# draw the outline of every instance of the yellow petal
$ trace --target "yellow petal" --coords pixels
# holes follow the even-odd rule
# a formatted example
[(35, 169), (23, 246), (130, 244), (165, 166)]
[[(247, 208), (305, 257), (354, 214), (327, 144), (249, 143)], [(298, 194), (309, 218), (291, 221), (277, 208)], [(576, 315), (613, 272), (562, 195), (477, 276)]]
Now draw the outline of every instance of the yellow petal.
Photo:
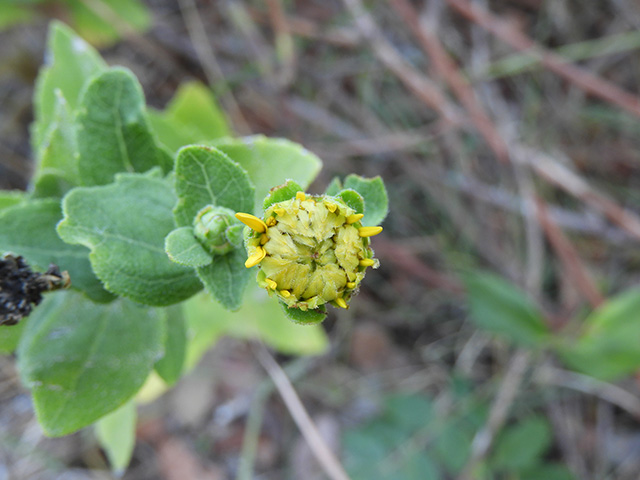
[(287, 290), (281, 290), (280, 293), (283, 297), (287, 298), (291, 296), (291, 292)]
[(373, 227), (362, 227), (358, 229), (359, 236), (362, 237), (370, 237), (378, 234), (382, 232), (383, 228), (380, 226), (377, 226)]
[(266, 231), (267, 227), (264, 221), (257, 217), (253, 215), (239, 212), (235, 214), (236, 218), (243, 223), (255, 231), (261, 233)]
[(336, 297), (335, 302), (340, 308), (346, 309), (349, 307), (343, 298), (337, 298)]
[(347, 282), (346, 285), (346, 287), (350, 289), (354, 289), (356, 287), (356, 283), (354, 282)]
[(275, 218), (276, 217), (269, 217), (266, 221), (266, 225), (270, 227), (273, 226), (275, 226), (277, 222)]
[(300, 191), (296, 193), (296, 199), (301, 200), (299, 201), (304, 201), (306, 198), (305, 193)]
[(275, 290), (277, 287), (277, 283), (274, 281), (268, 278), (266, 278), (265, 281), (270, 289)]
[(266, 255), (266, 251), (262, 247), (258, 246), (253, 254), (249, 256), (245, 263), (245, 268), (250, 268), (258, 264), (264, 259)]
[(352, 224), (356, 222), (357, 222), (364, 217), (364, 214), (359, 213), (357, 214), (353, 214), (346, 217), (346, 223), (348, 224)]
[(375, 261), (373, 259), (367, 258), (368, 259), (363, 259), (359, 261), (359, 265), (365, 267), (370, 267), (374, 265), (375, 265)]

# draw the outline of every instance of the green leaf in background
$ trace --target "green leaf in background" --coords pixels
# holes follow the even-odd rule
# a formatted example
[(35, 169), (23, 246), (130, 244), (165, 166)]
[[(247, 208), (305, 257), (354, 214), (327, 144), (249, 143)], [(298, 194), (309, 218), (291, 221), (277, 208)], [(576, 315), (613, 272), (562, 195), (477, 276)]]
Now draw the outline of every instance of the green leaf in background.
[(538, 465), (529, 469), (522, 471), (519, 476), (519, 480), (575, 480), (576, 478), (565, 465), (550, 463), (552, 464), (546, 464)]
[(576, 341), (559, 346), (559, 354), (571, 366), (589, 375), (605, 380), (614, 380), (634, 372), (640, 368), (640, 322), (638, 314), (640, 310), (640, 289), (631, 289), (609, 300), (585, 319), (583, 323), (584, 332)]
[(97, 421), (95, 425), (95, 432), (100, 445), (106, 453), (112, 470), (116, 477), (121, 477), (130, 462), (135, 444), (135, 436), (137, 417), (136, 404), (132, 399), (121, 407)]
[(167, 254), (172, 261), (181, 265), (193, 267), (200, 267), (208, 265), (213, 261), (212, 255), (206, 251), (200, 242), (195, 238), (192, 227), (185, 226), (174, 230), (165, 238), (165, 250)]
[(121, 32), (126, 32), (131, 29), (142, 32), (151, 26), (151, 13), (140, 0), (97, 0), (90, 2), (79, 0), (64, 0), (69, 7), (74, 26), (80, 35), (92, 44), (99, 46), (108, 46), (122, 37)]
[(0, 254), (10, 252), (24, 257), (31, 266), (41, 271), (45, 271), (52, 262), (69, 273), (73, 288), (83, 291), (91, 299), (98, 302), (107, 302), (113, 300), (114, 296), (105, 290), (93, 272), (88, 257), (89, 251), (81, 246), (67, 244), (60, 239), (56, 232), (56, 226), (62, 216), (59, 200), (50, 199), (26, 201), (0, 211)]
[(269, 297), (266, 292), (256, 286), (247, 288), (241, 310), (231, 313), (211, 300), (210, 296), (202, 294), (195, 296), (184, 303), (184, 312), (188, 328), (188, 342), (186, 368), (190, 369), (197, 363), (208, 348), (219, 338), (225, 335), (249, 339), (260, 339), (270, 346), (285, 354), (296, 355), (316, 355), (325, 352), (328, 347), (328, 339), (321, 326), (299, 327), (287, 319), (277, 301)]
[(56, 104), (56, 91), (59, 90), (66, 101), (70, 112), (74, 112), (78, 103), (80, 94), (86, 82), (92, 77), (108, 67), (95, 50), (69, 28), (60, 22), (54, 21), (50, 27), (45, 58), (46, 66), (40, 71), (36, 84), (36, 91), (34, 99), (35, 119), (32, 142), (34, 151), (38, 153), (54, 120)]
[(202, 146), (189, 146), (180, 150), (176, 159), (175, 184), (178, 201), (174, 209), (175, 220), (178, 226), (192, 226), (194, 219), (199, 211), (207, 205), (219, 206), (231, 209), (235, 212), (249, 212), (253, 208), (254, 196), (254, 189), (249, 179), (247, 172), (223, 153), (214, 148)]
[(316, 310), (309, 310), (305, 311), (295, 308), (290, 308), (283, 303), (281, 303), (283, 311), (289, 320), (299, 325), (304, 325), (308, 326), (320, 324), (325, 320), (327, 313), (325, 308), (321, 307)]
[(341, 182), (339, 177), (334, 177), (331, 181), (326, 190), (325, 189), (325, 194), (327, 195), (336, 196), (342, 189), (342, 182)]
[(46, 434), (50, 436), (66, 435), (87, 426), (121, 406), (135, 394), (144, 382), (156, 361), (162, 354), (165, 333), (163, 311), (142, 307), (122, 298), (108, 304), (97, 305), (71, 290), (48, 295), (29, 318), (18, 347), (18, 369), (23, 383), (31, 388), (37, 417)]
[(265, 210), (273, 204), (288, 200), (295, 197), (297, 192), (303, 191), (302, 187), (295, 182), (291, 180), (287, 180), (284, 184), (273, 188), (269, 192), (269, 193), (263, 202), (263, 209)]
[(242, 303), (243, 294), (250, 278), (254, 275), (254, 270), (245, 268), (246, 254), (244, 248), (236, 248), (224, 255), (215, 255), (209, 265), (196, 268), (198, 276), (210, 294), (224, 307), (230, 310), (237, 310), (241, 307)]
[[(345, 203), (357, 213), (363, 213), (365, 209), (365, 205), (363, 197), (359, 193), (354, 190), (347, 189), (341, 191), (337, 196), (342, 199)], [(364, 216), (362, 220), (364, 222)], [(364, 225), (369, 225), (368, 223)]]
[(170, 155), (158, 146), (150, 130), (146, 116), (146, 109), (143, 91), (135, 75), (125, 68), (112, 68), (93, 78), (88, 84), (81, 98), (76, 123), (79, 158), (78, 165), (81, 180), (84, 185), (103, 185), (112, 182), (115, 174), (121, 172), (144, 172), (158, 165), (166, 173), (172, 169), (172, 160)]
[(34, 18), (34, 11), (26, 6), (3, 4), (0, 8), (1, 12), (0, 19), (0, 30), (3, 30), (15, 25), (28, 22)]
[(95, 187), (81, 187), (73, 189), (63, 200), (64, 219), (58, 226), (58, 234), (67, 243), (83, 245), (91, 249), (90, 260), (94, 271), (108, 290), (144, 304), (162, 306), (180, 302), (203, 288), (193, 269), (171, 262), (164, 250), (165, 237), (174, 229), (173, 215), (171, 210), (176, 200), (168, 181), (145, 174), (118, 174), (114, 184)]
[(361, 221), (364, 226), (375, 226), (381, 224), (388, 212), (388, 196), (383, 181), (379, 176), (369, 179), (367, 179), (354, 174), (346, 176), (343, 187), (345, 189), (352, 189), (359, 193), (364, 199), (364, 216)]
[(260, 135), (235, 139), (223, 139), (213, 143), (215, 147), (227, 154), (231, 159), (240, 164), (249, 174), (251, 181), (255, 187), (255, 199), (251, 210), (245, 210), (246, 213), (254, 213), (261, 216), (263, 199), (267, 196), (272, 187), (284, 184), (288, 178), (298, 183), (304, 191), (313, 180), (321, 168), (322, 162), (317, 156), (298, 144), (284, 139), (270, 138)]
[(182, 373), (186, 354), (186, 328), (185, 321), (181, 305), (166, 307), (166, 331), (167, 333), (164, 346), (164, 356), (155, 364), (155, 370), (166, 383), (168, 385), (173, 385), (180, 377)]
[(201, 143), (209, 143), (213, 140), (232, 135), (224, 114), (218, 106), (209, 88), (199, 82), (189, 82), (181, 85), (174, 97), (164, 111), (149, 110), (149, 119), (158, 139), (170, 150), (175, 152), (185, 145)]
[(39, 155), (40, 159), (32, 181), (34, 197), (61, 197), (71, 188), (80, 184), (80, 178), (78, 170), (77, 145), (71, 116), (67, 104), (60, 90), (57, 90), (55, 107), (52, 119), (47, 132)]
[(27, 319), (22, 319), (17, 325), (5, 326), (0, 327), (0, 354), (6, 354), (13, 353), (16, 349), (25, 326), (27, 322)]
[(11, 206), (16, 205), (22, 202), (27, 198), (27, 194), (25, 192), (18, 190), (0, 190), (0, 210)]
[(540, 463), (543, 456), (550, 447), (552, 442), (552, 432), (549, 423), (545, 418), (538, 416), (533, 416), (521, 420), (516, 424), (505, 428), (497, 438), (490, 462), (493, 468), (504, 471), (517, 472), (533, 467)]
[(494, 274), (478, 272), (466, 275), (463, 279), (465, 283), (470, 304), (470, 318), (481, 328), (495, 334), (501, 335), (512, 341), (527, 346), (536, 346), (548, 338), (549, 330), (542, 315), (535, 306), (522, 292), (506, 281)]

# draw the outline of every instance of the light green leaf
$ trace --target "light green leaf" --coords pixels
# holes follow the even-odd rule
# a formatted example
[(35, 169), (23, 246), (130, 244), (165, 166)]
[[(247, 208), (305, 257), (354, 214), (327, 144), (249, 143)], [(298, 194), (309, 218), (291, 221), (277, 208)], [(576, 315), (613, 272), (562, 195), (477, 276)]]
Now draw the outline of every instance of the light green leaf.
[(238, 312), (230, 312), (211, 300), (210, 296), (201, 293), (184, 303), (184, 310), (188, 328), (187, 368), (191, 368), (196, 364), (207, 349), (220, 337), (225, 335), (248, 339), (260, 339), (270, 346), (285, 354), (298, 355), (315, 355), (323, 353), (328, 347), (328, 340), (322, 326), (311, 326), (303, 327), (293, 324), (284, 314), (278, 302), (254, 284), (246, 290), (242, 306)]
[(26, 201), (0, 211), (0, 254), (10, 252), (23, 256), (31, 266), (41, 271), (45, 271), (52, 263), (69, 272), (73, 288), (83, 291), (93, 300), (99, 302), (107, 302), (113, 300), (114, 296), (103, 288), (101, 283), (93, 272), (88, 257), (89, 252), (83, 247), (75, 245), (70, 245), (62, 241), (56, 233), (56, 226), (62, 216), (59, 200), (43, 199)]
[(571, 472), (567, 466), (557, 463), (555, 464), (545, 464), (537, 465), (520, 473), (519, 480), (575, 480), (576, 478)]
[(166, 383), (168, 385), (173, 385), (181, 376), (183, 369), (186, 352), (186, 327), (181, 304), (165, 308), (166, 316), (166, 329), (167, 333), (164, 346), (164, 356), (155, 364), (155, 370)]
[(0, 16), (0, 30), (3, 30), (15, 25), (28, 22), (33, 19), (35, 13), (33, 9), (30, 9), (26, 6), (3, 4), (1, 8), (2, 12)]
[(27, 198), (27, 194), (23, 191), (19, 190), (0, 190), (0, 210), (11, 206), (16, 205), (22, 202)]
[(55, 108), (50, 124), (40, 151), (40, 160), (32, 180), (34, 197), (61, 197), (71, 188), (80, 184), (80, 178), (78, 169), (77, 145), (71, 116), (67, 104), (60, 90), (57, 90)]
[(50, 26), (45, 59), (46, 65), (39, 73), (36, 84), (36, 91), (34, 99), (35, 119), (32, 144), (37, 154), (54, 120), (56, 104), (56, 91), (59, 90), (66, 101), (70, 112), (75, 111), (83, 87), (90, 78), (108, 68), (96, 50), (90, 46), (70, 29), (61, 22), (53, 21)]
[(330, 183), (325, 191), (326, 196), (327, 195), (335, 196), (343, 189), (342, 184), (339, 178), (340, 177), (334, 177)]
[[(151, 24), (151, 16), (149, 11), (140, 0), (97, 0), (91, 3), (80, 0), (65, 0), (69, 6), (74, 25), (80, 35), (92, 44), (99, 46), (107, 46), (121, 38), (121, 29), (133, 29), (137, 31), (145, 31)], [(116, 27), (116, 22), (120, 25), (120, 29)]]
[(224, 255), (215, 255), (210, 265), (196, 268), (196, 272), (209, 293), (224, 307), (230, 310), (236, 310), (240, 308), (244, 291), (249, 280), (254, 273), (245, 267), (246, 253), (244, 248), (237, 248)]
[(145, 101), (141, 86), (133, 73), (124, 68), (113, 68), (96, 76), (88, 83), (81, 98), (76, 119), (78, 150), (79, 154), (78, 165), (81, 180), (84, 185), (102, 185), (112, 182), (115, 174), (121, 172), (144, 172), (158, 165), (166, 173), (172, 169), (172, 160), (170, 155), (157, 145), (147, 123)]
[(0, 327), (0, 354), (6, 354), (13, 353), (16, 349), (25, 326), (28, 319), (22, 319), (18, 324), (9, 326), (5, 325)]
[(493, 333), (501, 335), (517, 343), (528, 346), (534, 346), (539, 345), (549, 338), (549, 330), (541, 314), (533, 303), (519, 290), (510, 283), (495, 275), (487, 273), (472, 273), (464, 277), (470, 304), (470, 318), (481, 328)]
[(123, 474), (131, 459), (135, 445), (135, 434), (137, 417), (136, 404), (132, 399), (118, 409), (100, 419), (95, 425), (95, 432), (100, 445), (105, 451), (114, 475), (119, 477)]
[(185, 145), (210, 142), (216, 139), (232, 135), (224, 114), (217, 105), (209, 88), (199, 82), (189, 82), (181, 85), (165, 111), (161, 112), (153, 110), (149, 110), (149, 118), (152, 126), (157, 136), (166, 147), (175, 152)]
[(223, 153), (214, 148), (201, 146), (189, 146), (180, 150), (176, 158), (175, 184), (178, 201), (174, 209), (175, 220), (178, 226), (191, 226), (197, 213), (207, 205), (219, 206), (231, 209), (235, 212), (248, 212), (253, 207), (254, 191), (246, 171), (231, 160)]
[[(345, 203), (357, 213), (364, 213), (365, 205), (363, 197), (359, 193), (354, 190), (350, 189), (346, 189), (341, 191), (337, 196), (342, 199)], [(364, 216), (362, 221), (364, 224)]]
[(295, 308), (290, 308), (283, 303), (281, 303), (282, 308), (286, 316), (294, 323), (300, 325), (317, 325), (324, 321), (327, 315), (326, 308), (321, 307), (316, 310), (309, 310), (305, 311)]
[(256, 189), (253, 210), (245, 210), (246, 213), (254, 213), (261, 216), (263, 199), (267, 196), (272, 187), (283, 184), (286, 180), (291, 179), (300, 185), (303, 190), (307, 188), (320, 170), (322, 163), (318, 157), (298, 144), (284, 139), (270, 138), (260, 135), (236, 139), (223, 139), (213, 143), (215, 147), (227, 154), (233, 160), (241, 165), (249, 174), (251, 180)]
[(265, 210), (273, 204), (291, 199), (295, 197), (297, 192), (303, 191), (302, 187), (295, 182), (291, 180), (287, 180), (284, 184), (273, 188), (269, 192), (269, 193), (263, 202), (263, 209)]
[(171, 261), (185, 266), (198, 267), (209, 265), (213, 260), (212, 255), (206, 251), (200, 242), (195, 238), (192, 227), (185, 226), (174, 230), (165, 238), (165, 250)]
[(640, 323), (638, 315), (640, 308), (640, 289), (635, 288), (625, 292), (609, 300), (585, 319), (583, 323), (584, 333), (574, 342), (559, 346), (559, 352), (563, 359), (573, 367), (592, 376), (605, 380), (614, 380), (637, 371), (640, 366), (640, 350), (638, 343), (640, 336)]
[(535, 466), (551, 445), (552, 439), (551, 428), (547, 420), (539, 416), (533, 416), (522, 420), (518, 423), (505, 429), (497, 438), (490, 464), (496, 469), (512, 471), (518, 471)]
[(164, 249), (165, 237), (175, 228), (171, 209), (176, 200), (168, 181), (143, 174), (118, 174), (114, 184), (96, 187), (78, 187), (69, 192), (63, 201), (64, 220), (58, 225), (58, 234), (67, 243), (84, 245), (91, 250), (90, 259), (94, 271), (108, 290), (144, 304), (163, 306), (182, 301), (199, 291), (202, 287), (193, 270), (170, 261)]
[(381, 224), (388, 212), (388, 196), (383, 182), (380, 176), (369, 179), (364, 178), (357, 175), (349, 175), (345, 178), (344, 185), (344, 189), (352, 189), (358, 192), (364, 199), (364, 216), (362, 220), (362, 224), (368, 226), (375, 226)]
[(66, 435), (87, 426), (121, 406), (134, 395), (143, 384), (156, 361), (162, 354), (165, 331), (162, 311), (139, 306), (122, 298), (109, 304), (97, 305), (71, 290), (48, 295), (29, 318), (18, 347), (18, 367), (23, 383), (31, 389), (37, 418), (48, 436)]

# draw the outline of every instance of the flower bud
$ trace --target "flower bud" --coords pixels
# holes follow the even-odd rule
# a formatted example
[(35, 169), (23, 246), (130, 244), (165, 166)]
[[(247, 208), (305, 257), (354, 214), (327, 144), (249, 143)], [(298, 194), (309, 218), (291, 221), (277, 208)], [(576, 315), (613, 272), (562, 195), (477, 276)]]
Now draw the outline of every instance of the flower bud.
[(240, 226), (234, 217), (234, 212), (227, 208), (208, 205), (199, 211), (194, 220), (194, 235), (209, 252), (216, 255), (222, 255), (231, 251), (238, 242)]
[(247, 268), (260, 264), (257, 280), (259, 285), (267, 289), (270, 294), (274, 294), (289, 307), (304, 310), (315, 309), (327, 303), (347, 309), (350, 298), (357, 290), (369, 266), (377, 268), (379, 261), (373, 258), (369, 237), (380, 232), (382, 227), (362, 227), (360, 221), (362, 215), (358, 214), (338, 197), (328, 196), (309, 196), (299, 191), (295, 198), (272, 204), (266, 210), (262, 219), (246, 214), (236, 214), (238, 218), (252, 229), (245, 229), (246, 235), (245, 243), (249, 257), (246, 264)]

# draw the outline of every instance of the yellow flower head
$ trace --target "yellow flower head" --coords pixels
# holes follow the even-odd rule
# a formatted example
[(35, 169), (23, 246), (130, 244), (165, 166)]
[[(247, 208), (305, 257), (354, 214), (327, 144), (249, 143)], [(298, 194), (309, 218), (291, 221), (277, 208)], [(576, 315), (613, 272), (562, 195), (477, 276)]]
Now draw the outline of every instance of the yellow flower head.
[(298, 191), (295, 198), (273, 204), (266, 209), (263, 219), (242, 213), (236, 214), (237, 218), (249, 227), (245, 230), (248, 259), (245, 265), (249, 268), (256, 265), (260, 266), (257, 280), (260, 285), (276, 296), (289, 307), (304, 310), (315, 309), (327, 303), (343, 308), (348, 308), (348, 302), (364, 277), (368, 267), (378, 268), (378, 260), (373, 258), (369, 237), (380, 233), (382, 227), (363, 227), (360, 222), (362, 216), (346, 205), (340, 198), (329, 196), (310, 196)]

